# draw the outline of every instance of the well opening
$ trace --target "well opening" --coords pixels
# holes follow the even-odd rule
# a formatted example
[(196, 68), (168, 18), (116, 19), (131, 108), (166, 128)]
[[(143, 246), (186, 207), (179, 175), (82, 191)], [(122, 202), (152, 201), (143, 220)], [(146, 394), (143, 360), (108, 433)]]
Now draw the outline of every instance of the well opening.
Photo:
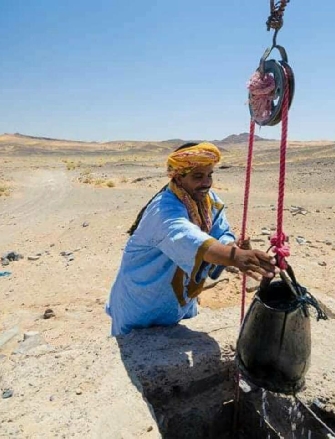
[[(202, 310), (203, 325), (207, 324), (205, 332), (179, 325), (167, 328), (162, 327), (134, 332), (133, 336), (118, 339), (123, 362), (131, 379), (148, 403), (148, 409), (154, 414), (162, 439), (190, 439), (263, 438), (308, 439), (335, 438), (335, 419), (331, 413), (322, 413), (322, 401), (320, 401), (317, 414), (310, 400), (311, 406), (306, 406), (299, 399), (299, 392), (297, 397), (267, 392), (248, 382), (243, 375), (239, 381), (240, 385), (238, 410), (235, 410), (237, 369), (235, 341), (236, 337), (235, 324), (235, 315), (228, 310), (220, 315), (219, 321), (214, 318), (209, 319), (206, 310)], [(239, 413), (238, 422), (234, 422), (235, 412)]]
[(219, 373), (197, 381), (191, 380), (183, 385), (178, 385), (164, 388), (160, 385), (144, 387), (144, 395), (152, 407), (163, 439), (252, 439), (297, 438), (326, 439), (335, 438), (335, 434), (332, 429), (335, 424), (335, 418), (329, 419), (329, 412), (325, 421), (320, 411), (317, 415), (295, 397), (271, 393), (247, 383), (242, 376), (240, 380), (238, 405), (235, 401), (235, 381), (236, 371), (233, 361), (225, 369), (226, 374)]

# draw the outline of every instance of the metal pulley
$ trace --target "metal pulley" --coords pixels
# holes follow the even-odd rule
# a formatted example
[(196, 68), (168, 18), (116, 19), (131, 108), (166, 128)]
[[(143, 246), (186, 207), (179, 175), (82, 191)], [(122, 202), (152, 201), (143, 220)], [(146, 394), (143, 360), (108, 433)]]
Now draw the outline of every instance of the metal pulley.
[[(266, 49), (260, 61), (259, 66), (256, 72), (258, 74), (257, 83), (253, 88), (249, 87), (249, 109), (251, 117), (258, 125), (265, 126), (272, 126), (277, 124), (281, 121), (282, 115), (282, 109), (286, 88), (288, 87), (289, 94), (288, 99), (289, 109), (293, 100), (295, 85), (293, 69), (288, 65), (288, 59), (286, 51), (283, 46), (278, 45), (276, 39), (279, 31), (283, 25), (283, 17), (285, 8), (289, 0), (282, 0), (278, 1), (270, 0), (270, 15), (266, 23), (268, 30), (272, 29), (275, 30), (273, 38), (272, 46)], [(267, 60), (273, 49), (277, 49), (282, 59), (278, 60), (273, 59)], [(271, 83), (271, 88), (266, 86)]]
[[(249, 109), (251, 117), (259, 126), (273, 126), (277, 124), (281, 121), (284, 96), (286, 88), (288, 85), (289, 99), (289, 109), (290, 107), (294, 96), (295, 86), (294, 74), (291, 67), (289, 66), (285, 49), (281, 46), (275, 45), (271, 49), (267, 49), (261, 59), (257, 70), (261, 76), (270, 75), (272, 76), (275, 84), (274, 89), (271, 95), (269, 104), (268, 115), (264, 118), (259, 115), (254, 107), (254, 101), (252, 91), (249, 92)], [(266, 60), (273, 48), (279, 49), (282, 59), (278, 60), (272, 59)]]

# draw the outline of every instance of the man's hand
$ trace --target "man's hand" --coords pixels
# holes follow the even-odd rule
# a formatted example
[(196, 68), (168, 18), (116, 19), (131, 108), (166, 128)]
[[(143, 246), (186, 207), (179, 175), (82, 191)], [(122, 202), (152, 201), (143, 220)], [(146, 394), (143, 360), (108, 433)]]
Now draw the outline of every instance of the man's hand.
[(203, 255), (203, 260), (216, 265), (233, 266), (237, 267), (240, 271), (257, 280), (261, 280), (261, 277), (273, 278), (276, 274), (280, 272), (279, 268), (275, 266), (276, 260), (274, 256), (260, 250), (245, 250), (238, 247), (235, 245), (225, 245), (218, 242), (214, 242)]
[(269, 254), (259, 250), (244, 250), (237, 247), (232, 247), (231, 253), (232, 265), (238, 268), (242, 272), (251, 277), (257, 280), (261, 280), (261, 276), (270, 278), (274, 277), (276, 273), (279, 273), (279, 268), (275, 266), (276, 260), (273, 256)]
[(249, 236), (245, 237), (242, 241), (242, 237), (240, 236), (236, 243), (237, 246), (242, 249), (246, 250), (250, 250), (252, 249), (251, 245), (250, 238)]

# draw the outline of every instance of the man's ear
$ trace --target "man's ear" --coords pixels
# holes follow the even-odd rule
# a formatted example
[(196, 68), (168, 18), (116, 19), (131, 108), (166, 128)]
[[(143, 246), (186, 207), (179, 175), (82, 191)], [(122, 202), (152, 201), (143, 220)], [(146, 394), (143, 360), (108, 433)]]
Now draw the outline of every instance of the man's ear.
[(180, 187), (182, 186), (182, 176), (179, 174), (174, 177), (175, 182), (179, 188)]

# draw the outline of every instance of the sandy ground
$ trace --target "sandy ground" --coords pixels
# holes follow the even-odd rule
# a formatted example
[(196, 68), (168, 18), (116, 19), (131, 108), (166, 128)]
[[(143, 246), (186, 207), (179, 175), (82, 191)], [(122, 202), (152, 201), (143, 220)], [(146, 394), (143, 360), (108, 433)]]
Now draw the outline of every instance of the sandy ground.
[[(0, 267), (2, 271), (11, 273), (0, 278), (0, 336), (1, 391), (13, 390), (13, 397), (0, 399), (0, 437), (37, 437), (38, 426), (46, 413), (57, 413), (42, 437), (90, 437), (90, 422), (78, 422), (84, 418), (91, 419), (100, 409), (92, 396), (96, 392), (94, 376), (109, 370), (109, 320), (102, 310), (112, 281), (116, 273), (127, 237), (127, 230), (141, 207), (167, 182), (164, 166), (167, 149), (162, 147), (160, 151), (137, 148), (135, 152), (128, 148), (105, 146), (103, 152), (83, 151), (76, 144), (75, 151), (51, 144), (48, 155), (33, 150), (13, 148), (7, 138), (6, 148), (1, 144), (0, 187), (5, 185), (7, 194), (0, 195), (0, 255), (13, 251), (21, 254), (23, 258)], [(285, 195), (284, 230), (289, 237), (291, 250), (290, 262), (299, 281), (317, 297), (335, 299), (334, 284), (335, 241), (334, 234), (335, 209), (334, 192), (335, 146), (332, 142), (292, 143), (288, 153)], [(269, 243), (265, 229), (274, 231), (277, 223), (278, 171), (278, 143), (256, 142), (248, 221), (248, 234), (252, 237), (253, 247), (267, 250)], [(228, 145), (225, 160), (226, 168), (216, 169), (214, 188), (226, 203), (228, 218), (237, 234), (241, 230), (246, 154), (246, 145)], [(209, 285), (200, 298), (201, 306), (215, 309), (240, 305), (241, 298), (241, 277), (235, 273), (224, 273), (216, 286)], [(326, 402), (330, 405), (335, 404), (335, 359), (313, 358), (314, 362), (322, 361), (326, 372), (331, 372), (327, 384), (330, 396)], [(23, 334), (35, 331), (48, 344), (39, 344), (31, 351), (22, 349)], [(63, 406), (72, 407), (70, 435), (61, 435), (62, 412)], [(47, 361), (54, 361), (54, 376), (48, 375), (43, 365)], [(30, 356), (39, 357), (39, 369), (34, 369)], [(324, 346), (331, 342), (331, 334), (324, 332)], [(55, 315), (48, 319), (42, 317), (48, 308)], [(249, 303), (254, 293), (249, 292), (246, 299)], [(39, 386), (33, 379), (39, 374)], [(39, 404), (42, 395), (46, 405)]]

